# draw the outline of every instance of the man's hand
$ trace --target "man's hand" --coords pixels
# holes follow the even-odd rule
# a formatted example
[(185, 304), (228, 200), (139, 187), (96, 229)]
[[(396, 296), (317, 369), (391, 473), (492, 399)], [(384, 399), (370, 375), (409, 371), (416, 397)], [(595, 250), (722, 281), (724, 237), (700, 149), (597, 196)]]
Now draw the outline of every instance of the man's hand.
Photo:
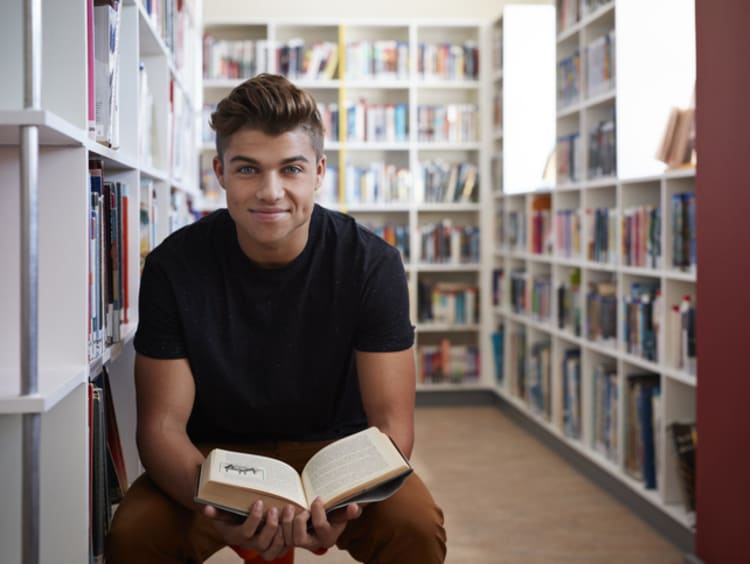
[(264, 511), (263, 502), (259, 500), (254, 503), (248, 516), (243, 520), (237, 515), (222, 511), (212, 506), (205, 506), (203, 510), (205, 516), (210, 518), (214, 526), (228, 545), (234, 546), (247, 550), (253, 550), (259, 553), (267, 562), (284, 555), (290, 546), (284, 543), (283, 531), (279, 521), (279, 511), (272, 507), (267, 511), (264, 520)]
[[(288, 506), (283, 510), (281, 518), (281, 528), (283, 532), (284, 544), (288, 546), (298, 546), (313, 551), (329, 548), (334, 545), (346, 527), (348, 522), (359, 517), (362, 511), (360, 505), (353, 503), (332, 513), (329, 517), (326, 513), (321, 498), (315, 498), (310, 511), (303, 511), (295, 515), (295, 510), (293, 506)], [(308, 528), (311, 520), (312, 528)]]

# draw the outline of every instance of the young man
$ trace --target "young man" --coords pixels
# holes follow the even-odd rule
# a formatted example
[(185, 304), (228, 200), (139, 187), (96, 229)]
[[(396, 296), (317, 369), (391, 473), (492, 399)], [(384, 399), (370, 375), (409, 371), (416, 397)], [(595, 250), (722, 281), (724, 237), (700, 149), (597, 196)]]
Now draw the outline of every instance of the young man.
[(236, 87), (218, 106), (211, 119), (217, 137), (214, 170), (225, 192), (228, 206), (171, 235), (147, 257), (141, 283), (135, 369), (138, 414), (137, 445), (146, 471), (131, 487), (116, 512), (105, 551), (108, 563), (200, 562), (225, 545), (254, 550), (270, 561), (294, 546), (320, 552), (335, 544), (362, 562), (426, 564), (445, 560), (443, 516), (419, 477), (413, 473), (397, 493), (384, 501), (365, 506), (353, 505), (327, 516), (320, 501), (296, 516), (291, 505), (280, 512), (255, 504), (243, 522), (210, 507), (198, 507), (193, 501), (197, 468), (210, 449), (218, 446), (278, 457), (300, 470), (311, 455), (332, 440), (373, 425), (390, 435), (406, 457), (412, 452), (415, 387), (413, 340), (405, 273), (397, 251), (349, 217), (317, 206), (313, 200), (326, 172), (322, 126), (314, 99), (282, 77), (262, 74)]

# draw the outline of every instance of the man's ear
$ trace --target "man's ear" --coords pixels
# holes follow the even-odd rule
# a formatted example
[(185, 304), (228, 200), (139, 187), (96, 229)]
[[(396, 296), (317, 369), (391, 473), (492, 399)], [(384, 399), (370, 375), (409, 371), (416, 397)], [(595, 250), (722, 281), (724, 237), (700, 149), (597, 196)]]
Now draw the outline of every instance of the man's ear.
[(323, 155), (318, 162), (316, 168), (316, 174), (317, 178), (316, 180), (315, 191), (318, 191), (322, 186), (326, 171), (326, 157), (327, 156)]
[(224, 181), (224, 169), (222, 159), (218, 155), (214, 155), (212, 163), (214, 172), (217, 179), (222, 188), (225, 188)]

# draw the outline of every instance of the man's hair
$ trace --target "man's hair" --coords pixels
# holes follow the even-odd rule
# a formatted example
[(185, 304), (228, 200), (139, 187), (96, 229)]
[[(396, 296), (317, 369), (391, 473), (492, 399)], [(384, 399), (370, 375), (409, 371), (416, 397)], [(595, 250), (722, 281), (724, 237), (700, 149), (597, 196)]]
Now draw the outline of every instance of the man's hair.
[(238, 131), (245, 129), (259, 130), (268, 135), (275, 136), (301, 127), (309, 136), (317, 161), (323, 156), (323, 146), (324, 132), (321, 118), (314, 98), (307, 92), (300, 89), (282, 76), (263, 73), (245, 81), (233, 89), (217, 106), (211, 116), (209, 124), (216, 133), (216, 148), (219, 158), (223, 160), (223, 153), (230, 137)]

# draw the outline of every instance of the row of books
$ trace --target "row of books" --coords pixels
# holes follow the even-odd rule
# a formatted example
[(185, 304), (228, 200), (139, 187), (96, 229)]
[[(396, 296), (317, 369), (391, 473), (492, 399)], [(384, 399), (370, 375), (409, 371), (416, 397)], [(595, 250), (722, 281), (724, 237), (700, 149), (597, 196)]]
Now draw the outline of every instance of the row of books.
[(120, 45), (121, 12), (119, 1), (90, 0), (87, 4), (87, 19), (88, 51), (87, 55), (88, 87), (88, 122), (89, 136), (105, 146), (115, 149), (119, 148), (120, 142), (119, 117)]
[(566, 278), (557, 288), (557, 324), (558, 328), (575, 336), (581, 336), (582, 332), (583, 308), (580, 289), (581, 285), (581, 271), (578, 269), (571, 269), (568, 273)]
[(614, 346), (617, 335), (617, 306), (616, 283), (612, 281), (589, 282), (589, 289), (586, 295), (585, 324), (585, 336), (592, 341)]
[(496, 216), (496, 228), (501, 246), (511, 251), (520, 252), (527, 252), (527, 213), (523, 210), (501, 210)]
[(167, 164), (163, 169), (168, 171), (171, 178), (181, 180), (192, 177), (194, 164), (193, 145), (192, 141), (195, 130), (193, 110), (187, 94), (180, 88), (175, 80), (169, 79), (169, 102), (167, 116), (167, 127), (166, 138), (168, 142), (165, 156)]
[[(273, 41), (265, 38), (236, 40), (219, 38), (210, 33), (205, 33), (203, 39), (203, 77), (209, 79), (234, 79), (247, 78), (272, 69), (277, 73), (282, 74), (293, 80), (303, 79), (310, 80), (339, 78), (339, 46), (337, 42), (323, 40), (307, 42), (302, 38), (292, 38), (282, 41)], [(363, 40), (351, 40), (344, 45), (345, 60), (344, 77), (349, 80), (407, 80), (410, 74), (409, 59), (409, 46), (407, 41), (387, 39), (377, 40)], [(476, 42), (468, 41), (461, 44), (421, 42), (417, 48), (417, 73), (422, 80), (477, 80), (479, 71), (479, 49)]]
[(326, 143), (339, 141), (340, 137), (339, 128), (340, 130), (339, 111), (339, 104), (335, 102), (324, 103), (318, 100), (318, 110), (320, 114), (324, 129), (324, 139)]
[(355, 102), (347, 101), (345, 107), (347, 122), (347, 140), (355, 142), (377, 142), (400, 143), (408, 141), (408, 103), (370, 103), (365, 99), (361, 99)]
[(564, 110), (586, 99), (605, 94), (613, 89), (615, 85), (615, 30), (610, 31), (592, 40), (584, 49), (583, 55), (579, 49), (573, 50), (570, 54), (560, 59), (557, 63), (556, 75), (557, 105), (559, 110)]
[(572, 132), (558, 135), (556, 146), (556, 178), (559, 183), (576, 182), (583, 180), (585, 176), (583, 161), (583, 146), (579, 130)]
[(151, 168), (164, 168), (165, 163), (161, 162), (158, 153), (158, 142), (156, 124), (157, 118), (156, 114), (154, 94), (151, 88), (147, 69), (142, 61), (139, 67), (138, 96), (138, 154), (144, 167)]
[(417, 106), (417, 139), (421, 142), (457, 143), (476, 142), (479, 138), (479, 113), (477, 104), (469, 103), (459, 104), (430, 104)]
[[(116, 149), (120, 148), (120, 77), (121, 3), (117, 0), (91, 0), (87, 3), (88, 65), (88, 124), (89, 136), (109, 148)], [(155, 166), (168, 171), (173, 178), (181, 179), (189, 167), (189, 142), (193, 128), (193, 115), (184, 95), (177, 86), (173, 76), (169, 81), (169, 91), (161, 94), (168, 97), (168, 130), (162, 133), (155, 128), (156, 107), (145, 64), (141, 61), (139, 65), (138, 88), (138, 114), (140, 122), (136, 149), (145, 166)], [(189, 20), (182, 2), (178, 0), (152, 0), (145, 8), (171, 55), (178, 71), (187, 71), (190, 66), (186, 62), (192, 55), (187, 53), (191, 46), (184, 39)], [(166, 151), (163, 155), (158, 135), (164, 135)]]
[(338, 168), (327, 164), (326, 179), (319, 193), (319, 201), (326, 205), (381, 205), (399, 203), (408, 203), (410, 199), (412, 184), (411, 170), (383, 161), (374, 161), (368, 166), (363, 166), (347, 163), (345, 168), (343, 201), (339, 189)]
[[(620, 412), (620, 388), (618, 371), (614, 363), (594, 363), (591, 369), (591, 440), (594, 449), (613, 462), (619, 464), (621, 448), (626, 472), (649, 489), (656, 489), (663, 462), (662, 457), (667, 448), (673, 448), (676, 455), (685, 506), (688, 511), (695, 511), (695, 460), (697, 435), (695, 423), (676, 421), (664, 425), (660, 375), (653, 373), (632, 373), (625, 376), (624, 412)], [(552, 404), (556, 392), (561, 411), (562, 432), (571, 439), (581, 440), (583, 428), (583, 374), (580, 348), (569, 348), (562, 352), (560, 363), (560, 378), (558, 392), (552, 390), (557, 386), (553, 378), (551, 347), (549, 340), (543, 339), (528, 346), (526, 331), (510, 330), (508, 351), (511, 374), (509, 389), (511, 394), (526, 401), (531, 411), (550, 421), (554, 408)], [(501, 323), (491, 337), (497, 382), (504, 382), (506, 327)], [(624, 443), (621, 447), (619, 431), (620, 421), (624, 416)], [(668, 440), (672, 445), (663, 444), (662, 440)]]
[[(614, 264), (619, 259), (615, 242), (617, 223), (621, 221), (620, 253), (622, 265), (656, 269), (663, 267), (662, 220), (660, 207), (652, 205), (624, 207), (621, 219), (616, 208), (603, 207), (584, 210), (586, 221), (582, 224), (579, 210), (556, 210), (554, 225), (550, 224), (550, 215), (546, 208), (531, 210), (528, 228), (526, 215), (518, 211), (501, 212), (495, 217), (499, 240), (512, 250), (542, 254), (552, 254), (550, 231), (554, 230), (554, 250), (557, 257), (576, 258), (581, 256), (581, 231), (585, 230), (584, 245), (586, 252), (585, 258), (597, 263)], [(696, 266), (695, 193), (674, 193), (670, 200), (671, 210), (669, 227), (672, 245), (671, 267), (685, 271), (694, 271)], [(527, 233), (529, 242), (526, 248)]]
[(662, 309), (662, 296), (658, 281), (644, 282), (640, 281), (631, 283), (630, 294), (623, 296), (624, 303), (623, 340), (626, 352), (654, 362), (661, 362), (663, 358), (663, 352), (659, 346), (660, 317)]
[[(599, 121), (590, 128), (588, 134), (588, 145), (585, 151), (579, 130), (558, 135), (555, 151), (557, 180), (561, 183), (570, 182), (577, 182), (587, 179), (615, 176), (617, 164), (615, 125), (614, 118)], [(584, 153), (588, 160), (586, 168), (584, 168)]]
[(475, 285), (457, 282), (433, 282), (421, 279), (418, 284), (417, 307), (417, 313), (420, 323), (431, 323), (453, 325), (470, 325), (478, 323), (479, 317), (479, 288)]
[(418, 164), (416, 175), (416, 200), (423, 203), (469, 203), (478, 201), (479, 187), (478, 168), (476, 164), (468, 161), (450, 162), (443, 160), (436, 159), (428, 161), (423, 161)]
[(617, 462), (619, 457), (618, 423), (620, 418), (618, 374), (614, 366), (607, 364), (598, 364), (594, 367), (592, 385), (593, 404), (592, 431), (593, 448), (613, 462)]
[(594, 39), (586, 46), (585, 57), (586, 87), (586, 93), (588, 97), (604, 94), (614, 88), (615, 82), (615, 33), (614, 29)]
[(617, 164), (616, 160), (617, 156), (616, 143), (615, 120), (613, 119), (601, 120), (589, 129), (588, 136), (588, 168), (588, 179), (616, 176)]
[(645, 205), (624, 208), (622, 223), (622, 261), (623, 265), (645, 268), (661, 268), (662, 264), (661, 235), (661, 208), (653, 205)]
[(410, 261), (410, 238), (408, 225), (401, 225), (390, 223), (383, 223), (377, 224), (365, 221), (360, 221), (362, 225), (376, 234), (393, 246), (398, 249), (404, 262)]
[(157, 193), (153, 181), (148, 179), (142, 179), (140, 186), (139, 215), (139, 260), (140, 270), (142, 271), (144, 266), (146, 257), (157, 244), (159, 227), (158, 200)]
[(689, 374), (696, 374), (696, 312), (694, 296), (685, 293), (679, 301), (666, 308), (664, 302), (664, 296), (657, 282), (642, 282), (632, 282), (630, 295), (624, 296), (623, 341), (627, 352), (654, 362), (662, 362), (673, 368)]
[(308, 44), (301, 38), (293, 38), (277, 44), (271, 55), (275, 56), (276, 72), (285, 76), (292, 80), (304, 79), (309, 80), (332, 79), (337, 76), (338, 58), (338, 43), (331, 41), (314, 41)]
[(348, 42), (345, 47), (345, 59), (346, 63), (345, 76), (348, 80), (407, 80), (409, 76), (409, 46), (407, 41), (395, 40), (357, 40)]
[(420, 247), (420, 260), (425, 263), (436, 264), (478, 264), (480, 259), (480, 227), (475, 225), (454, 225), (451, 219), (445, 219), (438, 223), (425, 224), (419, 225), (417, 231), (418, 243)]
[(565, 350), (562, 357), (562, 422), (564, 435), (574, 439), (580, 439), (582, 434), (582, 378), (581, 355), (579, 348)]
[(637, 374), (626, 376), (626, 425), (624, 458), (626, 472), (636, 479), (642, 481), (647, 489), (656, 489), (658, 469), (662, 462), (656, 459), (661, 450), (657, 445), (660, 434), (662, 411), (660, 381), (658, 374)]
[(580, 19), (581, 9), (581, 0), (557, 0), (556, 4), (557, 24), (557, 32), (560, 33), (575, 25)]
[(480, 368), (480, 353), (478, 347), (470, 345), (457, 344), (446, 338), (442, 338), (439, 344), (431, 345), (421, 345), (417, 347), (417, 378), (420, 383), (426, 384), (449, 383), (460, 383), (477, 381)]
[(696, 231), (695, 192), (673, 194), (670, 201), (671, 205), (672, 231), (672, 266), (683, 271), (695, 271), (697, 262), (696, 253)]
[(696, 343), (696, 308), (694, 295), (684, 294), (678, 304), (673, 304), (666, 314), (666, 328), (664, 336), (666, 340), (664, 346), (667, 365), (690, 374), (696, 374), (696, 360), (697, 356)]
[(695, 141), (695, 107), (691, 106), (686, 108), (672, 107), (669, 114), (662, 139), (656, 153), (656, 158), (665, 163), (671, 169), (676, 169), (689, 164), (695, 166), (697, 159)]
[(563, 109), (578, 103), (581, 101), (581, 55), (579, 49), (575, 49), (571, 54), (560, 59), (557, 63), (556, 73), (557, 103), (558, 109)]
[(618, 218), (618, 212), (616, 208), (601, 207), (592, 209), (585, 209), (586, 233), (585, 240), (586, 258), (591, 261), (606, 264), (616, 264), (617, 258), (616, 230)]
[(529, 238), (530, 252), (534, 254), (550, 254), (553, 250), (552, 225), (551, 198), (551, 194), (540, 194), (532, 196), (529, 223)]
[(526, 376), (527, 403), (531, 411), (536, 413), (547, 420), (551, 420), (552, 406), (551, 377), (552, 369), (551, 344), (549, 340), (541, 340), (532, 344), (529, 353), (528, 365)]
[(104, 543), (110, 527), (114, 505), (120, 502), (129, 485), (127, 472), (107, 370), (104, 366), (101, 371), (88, 384), (89, 475), (90, 527), (89, 545), (90, 561), (95, 562), (103, 562)]
[[(371, 103), (364, 99), (345, 102), (347, 140), (351, 142), (406, 143), (409, 139), (409, 130), (408, 103)], [(442, 105), (419, 105), (418, 110), (418, 140), (422, 142), (472, 142), (478, 139), (478, 107), (474, 104), (444, 104)], [(324, 126), (326, 141), (339, 141), (339, 105), (335, 103), (319, 104), (319, 109)], [(208, 103), (202, 110), (202, 142), (209, 145), (214, 142), (215, 136), (209, 125), (209, 117), (216, 107)]]
[(102, 159), (90, 159), (89, 164), (89, 249), (88, 282), (89, 309), (88, 316), (88, 355), (90, 360), (100, 357), (106, 347), (121, 340), (121, 324), (128, 323), (129, 294), (128, 287), (128, 185), (122, 182), (105, 180)]
[(190, 17), (186, 12), (185, 0), (142, 0), (143, 7), (150, 20), (152, 25), (157, 32), (167, 48), (173, 55), (178, 69), (183, 68), (183, 63), (186, 59), (185, 50), (190, 48), (190, 42), (185, 39), (189, 36), (186, 31), (190, 21)]
[[(362, 166), (349, 163), (345, 166), (344, 189), (343, 196), (340, 191), (338, 167), (331, 163), (327, 164), (326, 178), (319, 192), (318, 200), (324, 205), (380, 205), (400, 203), (407, 204), (413, 200), (418, 203), (469, 203), (476, 202), (478, 195), (478, 167), (472, 162), (450, 162), (442, 160), (418, 162), (415, 179), (410, 170), (391, 163), (376, 161), (368, 166)], [(206, 156), (204, 164), (205, 175), (213, 174)]]
[[(695, 375), (696, 362), (695, 311), (694, 297), (686, 293), (679, 302), (666, 309), (662, 292), (657, 281), (634, 281), (630, 287), (630, 294), (623, 296), (623, 322), (621, 338), (625, 352), (655, 362), (663, 362), (670, 367)], [(591, 283), (586, 303), (587, 309), (585, 314), (580, 292), (581, 274), (579, 269), (572, 269), (566, 280), (557, 285), (557, 327), (575, 336), (580, 336), (582, 332), (582, 319), (586, 316), (589, 339), (610, 341), (615, 337), (617, 313), (614, 287), (610, 282)], [(551, 319), (552, 305), (551, 281), (547, 275), (535, 275), (529, 283), (529, 274), (522, 270), (516, 270), (511, 273), (509, 284), (510, 310), (545, 322)], [(495, 306), (502, 305), (501, 287), (504, 275), (503, 269), (497, 268), (492, 271), (492, 301)]]
[(422, 43), (418, 44), (417, 61), (417, 72), (420, 77), (427, 80), (477, 80), (479, 75), (479, 48), (476, 41), (466, 41), (461, 44), (443, 43)]
[(566, 258), (573, 258), (581, 256), (581, 212), (577, 209), (556, 210), (555, 214), (554, 227), (555, 235), (554, 233), (555, 250), (558, 256)]
[(226, 40), (218, 38), (207, 32), (203, 37), (203, 52), (202, 56), (203, 66), (203, 79), (236, 79), (247, 78), (269, 70), (267, 63), (268, 59), (268, 40), (255, 40), (251, 39), (235, 40)]
[(528, 315), (539, 321), (549, 321), (552, 317), (552, 282), (549, 275), (537, 274), (532, 276), (524, 270), (514, 270), (511, 274), (509, 281), (510, 285), (509, 292), (511, 310), (518, 314)]

